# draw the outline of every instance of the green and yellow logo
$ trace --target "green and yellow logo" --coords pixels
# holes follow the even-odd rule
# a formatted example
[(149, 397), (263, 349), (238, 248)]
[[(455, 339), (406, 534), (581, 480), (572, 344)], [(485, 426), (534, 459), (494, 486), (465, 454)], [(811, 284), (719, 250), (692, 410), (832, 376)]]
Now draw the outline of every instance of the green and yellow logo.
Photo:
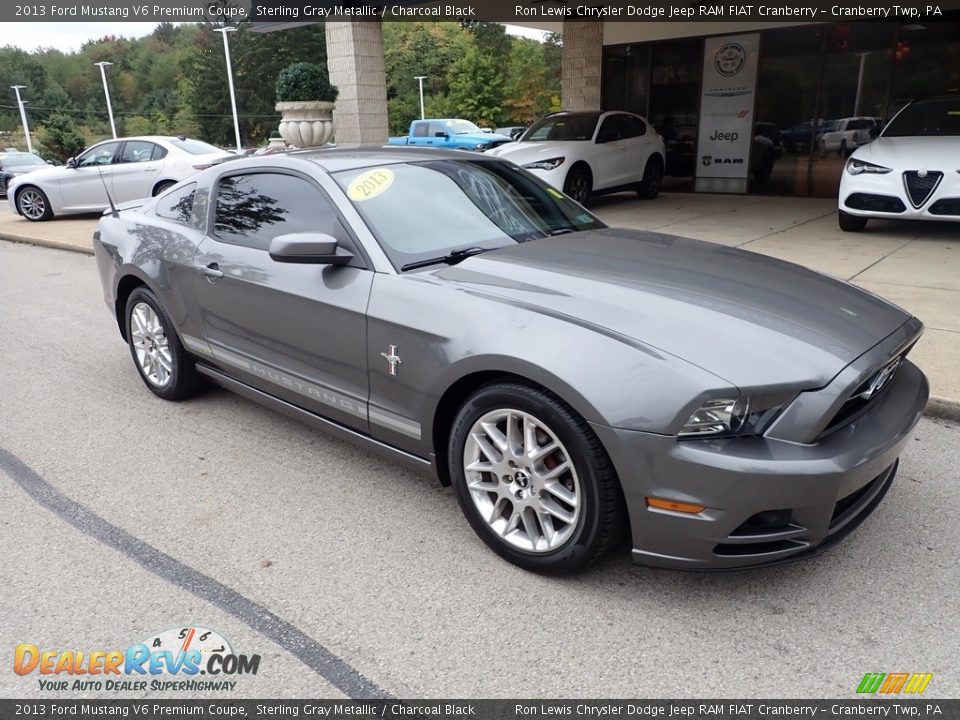
[(933, 677), (933, 673), (866, 673), (855, 691), (859, 694), (920, 694), (924, 692)]

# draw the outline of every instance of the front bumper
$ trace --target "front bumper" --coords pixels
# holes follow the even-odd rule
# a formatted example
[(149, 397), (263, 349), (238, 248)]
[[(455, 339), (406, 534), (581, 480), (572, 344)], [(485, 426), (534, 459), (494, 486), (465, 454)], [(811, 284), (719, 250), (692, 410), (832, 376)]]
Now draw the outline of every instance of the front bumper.
[[(729, 569), (768, 565), (818, 554), (842, 539), (874, 510), (893, 481), (899, 457), (926, 405), (929, 389), (925, 375), (906, 359), (890, 384), (857, 418), (808, 444), (765, 437), (683, 441), (678, 438), (594, 425), (619, 472), (631, 522), (634, 561), (642, 564), (681, 569)], [(650, 508), (645, 504), (648, 496), (707, 506), (699, 515)]]
[(566, 161), (555, 168), (551, 170), (534, 169), (524, 168), (542, 180), (558, 190), (563, 191), (566, 176), (568, 169), (568, 162)]
[(942, 172), (943, 176), (932, 193), (921, 203), (915, 203), (908, 194), (903, 171), (899, 169), (886, 174), (862, 173), (858, 175), (851, 175), (844, 169), (842, 173), (839, 194), (839, 210), (852, 215), (874, 218), (888, 218), (922, 220), (960, 220), (960, 173), (954, 168), (930, 169), (926, 172)]

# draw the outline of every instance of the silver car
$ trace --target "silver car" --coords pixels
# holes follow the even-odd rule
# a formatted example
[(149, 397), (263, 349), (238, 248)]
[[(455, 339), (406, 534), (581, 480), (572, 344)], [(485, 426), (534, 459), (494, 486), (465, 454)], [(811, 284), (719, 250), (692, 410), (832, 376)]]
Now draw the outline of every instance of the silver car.
[(603, 555), (628, 533), (635, 561), (664, 567), (710, 569), (765, 565), (812, 556), (835, 544), (868, 516), (892, 484), (900, 454), (927, 402), (928, 381), (906, 356), (923, 331), (921, 321), (870, 293), (795, 265), (729, 247), (648, 232), (608, 228), (598, 218), (530, 173), (497, 158), (437, 150), (372, 148), (311, 151), (236, 160), (204, 171), (156, 198), (123, 206), (100, 220), (94, 244), (105, 300), (146, 386), (161, 399), (178, 400), (196, 392), (203, 378), (399, 461), (435, 473), (442, 484), (452, 484), (466, 518), (483, 541), (505, 559), (531, 571), (573, 571)]
[(44, 221), (60, 215), (100, 212), (108, 207), (108, 193), (119, 202), (157, 195), (178, 182), (224, 158), (233, 156), (212, 145), (186, 137), (144, 136), (109, 140), (93, 145), (60, 167), (47, 167), (10, 180), (7, 193), (11, 210), (30, 221)]

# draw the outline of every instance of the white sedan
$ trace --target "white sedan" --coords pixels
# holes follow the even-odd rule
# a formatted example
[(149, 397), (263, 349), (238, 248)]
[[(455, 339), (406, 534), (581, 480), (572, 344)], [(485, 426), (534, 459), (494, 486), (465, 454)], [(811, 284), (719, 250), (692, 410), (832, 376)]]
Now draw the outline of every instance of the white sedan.
[(487, 154), (508, 159), (532, 172), (582, 204), (592, 195), (634, 189), (643, 198), (654, 198), (658, 194), (665, 165), (664, 140), (644, 118), (629, 112), (560, 112), (545, 116), (528, 128), (518, 142), (506, 144), (490, 150)]
[(842, 230), (852, 232), (863, 231), (869, 218), (898, 218), (920, 220), (960, 220), (960, 96), (949, 96), (926, 99), (909, 104), (894, 117), (876, 140), (857, 149), (847, 161), (841, 180), (839, 194), (839, 225)]
[(116, 204), (156, 195), (173, 185), (230, 154), (212, 145), (186, 137), (144, 136), (104, 141), (92, 146), (76, 157), (68, 160), (65, 166), (42, 169), (12, 179), (6, 191), (12, 210), (31, 221), (43, 221), (57, 215), (98, 212), (109, 207), (107, 192)]

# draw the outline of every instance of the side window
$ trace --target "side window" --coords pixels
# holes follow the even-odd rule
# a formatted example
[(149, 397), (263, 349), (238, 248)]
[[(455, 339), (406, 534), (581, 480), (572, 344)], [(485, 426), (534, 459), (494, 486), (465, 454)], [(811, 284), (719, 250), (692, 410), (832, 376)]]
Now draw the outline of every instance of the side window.
[(144, 141), (125, 141), (124, 148), (119, 161), (123, 163), (133, 163), (146, 162), (154, 159), (156, 150), (160, 148), (153, 143)]
[(414, 125), (414, 130), (413, 135), (416, 137), (427, 137), (430, 124), (425, 122), (421, 122)]
[(597, 142), (601, 143), (614, 141), (621, 138), (620, 130), (621, 132), (619, 118), (623, 116), (611, 115), (604, 119), (597, 135)]
[(340, 221), (335, 208), (325, 194), (305, 179), (290, 175), (266, 172), (232, 175), (221, 179), (217, 189), (215, 213), (214, 234), (219, 241), (268, 251), (272, 238), (288, 233), (317, 232), (330, 234), (351, 251), (355, 251), (352, 240)]
[(120, 143), (116, 142), (111, 142), (96, 146), (87, 151), (79, 157), (77, 163), (78, 167), (85, 167), (99, 165), (104, 165), (112, 163), (118, 151)]
[(197, 187), (197, 183), (191, 183), (162, 196), (158, 201), (153, 212), (156, 216), (183, 224), (192, 226), (196, 225), (193, 209), (193, 205)]
[(646, 133), (646, 124), (639, 118), (625, 114), (623, 117), (624, 138), (630, 138), (642, 136)]
[(440, 123), (430, 123), (430, 137), (437, 137), (437, 133), (449, 134), (446, 126)]

